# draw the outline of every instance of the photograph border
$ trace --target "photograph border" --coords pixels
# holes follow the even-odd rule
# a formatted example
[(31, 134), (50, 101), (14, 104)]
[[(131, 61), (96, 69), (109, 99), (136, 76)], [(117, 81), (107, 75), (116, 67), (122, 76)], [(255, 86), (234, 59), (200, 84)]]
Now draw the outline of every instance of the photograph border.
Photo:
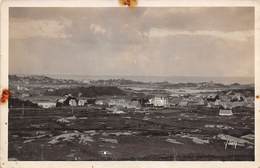
[[(0, 103), (0, 167), (6, 168), (17, 167), (21, 168), (42, 167), (47, 167), (54, 168), (62, 166), (63, 168), (80, 167), (89, 167), (93, 168), (100, 167), (110, 167), (117, 168), (122, 167), (131, 168), (135, 167), (142, 168), (146, 167), (153, 168), (161, 167), (164, 168), (176, 167), (180, 168), (193, 167), (223, 167), (228, 168), (232, 167), (255, 168), (260, 168), (260, 99), (259, 97), (260, 93), (260, 46), (260, 0), (218, 0), (214, 1), (210, 0), (164, 0), (138, 0), (138, 3), (136, 7), (254, 7), (255, 9), (255, 66), (255, 75), (254, 73), (255, 81), (255, 161), (179, 161), (8, 161), (8, 103)], [(117, 7), (126, 8), (126, 10), (133, 10), (125, 6), (121, 6), (118, 0), (38, 0), (7, 0), (2, 2), (1, 3), (1, 31), (0, 38), (1, 36), (0, 63), (0, 91), (8, 89), (9, 45), (9, 8), (12, 7)]]

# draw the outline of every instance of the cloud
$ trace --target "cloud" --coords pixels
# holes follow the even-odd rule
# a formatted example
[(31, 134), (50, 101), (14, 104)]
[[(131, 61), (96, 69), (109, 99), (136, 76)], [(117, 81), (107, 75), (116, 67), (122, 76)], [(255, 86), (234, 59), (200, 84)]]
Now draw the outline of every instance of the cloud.
[[(133, 10), (128, 10), (113, 8), (76, 8), (10, 8), (10, 34), (14, 39), (10, 39), (10, 73), (53, 73), (60, 74), (65, 73), (91, 75), (106, 75), (177, 76), (185, 75), (188, 76), (254, 76), (254, 12), (253, 8), (238, 7), (234, 8), (227, 7), (215, 8), (202, 7), (196, 8), (158, 8), (137, 8)], [(115, 19), (103, 19), (105, 18), (117, 18)], [(73, 64), (71, 61), (73, 54)], [(28, 61), (33, 63), (28, 65)], [(68, 64), (71, 68), (67, 68)]]
[(233, 31), (229, 32), (217, 31), (213, 31), (201, 30), (195, 31), (177, 30), (168, 29), (158, 28), (151, 28), (148, 32), (144, 32), (144, 36), (151, 38), (157, 38), (171, 36), (178, 36), (182, 35), (187, 36), (207, 36), (214, 37), (219, 39), (230, 40), (241, 41), (241, 42), (249, 40), (247, 39), (254, 36), (254, 31)]
[(152, 25), (156, 25), (156, 27), (160, 28), (164, 28), (164, 26), (175, 29), (180, 30), (188, 30), (192, 31), (201, 30), (215, 31), (213, 30), (224, 31), (253, 30), (254, 28), (254, 7), (174, 7), (172, 8), (147, 8), (144, 12), (142, 17), (148, 22)]
[(106, 29), (102, 27), (99, 25), (95, 24), (91, 24), (90, 26), (90, 30), (95, 34), (105, 34), (106, 33)]
[(151, 16), (156, 17), (166, 15), (183, 14), (196, 14), (208, 8), (199, 8), (193, 7), (189, 8), (185, 7), (177, 7), (175, 8), (164, 8), (163, 11), (156, 15), (156, 13), (157, 13), (159, 12), (154, 12), (156, 11), (152, 8), (148, 8), (143, 12), (143, 16)]
[(66, 32), (66, 28), (71, 26), (72, 22), (69, 20), (64, 18), (56, 20), (52, 20), (48, 19), (49, 20), (41, 19), (40, 20), (32, 19), (12, 18), (10, 21), (10, 31), (10, 38), (15, 39), (40, 38), (38, 37), (47, 38), (62, 39), (67, 38), (72, 36), (70, 34)]

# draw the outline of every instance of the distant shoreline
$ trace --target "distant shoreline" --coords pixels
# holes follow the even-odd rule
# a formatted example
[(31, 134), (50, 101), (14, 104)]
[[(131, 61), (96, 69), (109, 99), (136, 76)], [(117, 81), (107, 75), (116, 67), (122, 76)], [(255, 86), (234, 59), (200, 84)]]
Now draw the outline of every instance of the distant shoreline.
[(69, 79), (78, 81), (82, 81), (87, 80), (85, 81), (98, 80), (121, 79), (144, 82), (160, 82), (179, 83), (192, 83), (211, 82), (225, 84), (231, 84), (235, 83), (244, 84), (254, 84), (254, 77), (209, 77), (189, 76), (108, 76), (110, 75), (104, 76), (98, 76), (84, 75), (80, 75), (60, 74), (61, 75), (55, 74), (11, 74), (9, 75), (26, 76), (36, 76), (34, 75), (41, 76), (46, 76), (51, 78), (60, 79)]

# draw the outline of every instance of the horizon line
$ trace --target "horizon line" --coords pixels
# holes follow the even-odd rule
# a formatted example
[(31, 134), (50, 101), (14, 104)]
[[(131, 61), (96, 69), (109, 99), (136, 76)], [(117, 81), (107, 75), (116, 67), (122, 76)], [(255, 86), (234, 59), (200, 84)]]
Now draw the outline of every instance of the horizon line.
[(19, 75), (36, 76), (41, 76), (56, 75), (67, 76), (65, 75), (69, 76), (67, 75), (76, 76), (93, 76), (93, 77), (97, 76), (106, 77), (104, 76), (111, 77), (201, 77), (205, 78), (209, 77), (226, 78), (255, 78), (255, 76), (216, 76), (214, 75), (210, 76), (188, 75), (171, 75), (173, 76), (167, 75), (97, 75), (81, 74), (51, 74), (43, 73), (39, 74), (35, 74), (31, 73), (31, 74), (16, 73), (12, 73), (7, 75)]

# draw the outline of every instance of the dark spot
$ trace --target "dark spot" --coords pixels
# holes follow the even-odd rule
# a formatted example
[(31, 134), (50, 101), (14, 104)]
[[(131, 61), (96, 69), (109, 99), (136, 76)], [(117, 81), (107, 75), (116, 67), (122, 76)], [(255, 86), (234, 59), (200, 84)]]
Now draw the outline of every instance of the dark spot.
[(133, 7), (137, 6), (137, 0), (119, 0), (120, 5), (131, 7)]
[(3, 89), (3, 90), (1, 94), (1, 98), (0, 102), (3, 103), (7, 102), (10, 96), (10, 91), (7, 89)]

